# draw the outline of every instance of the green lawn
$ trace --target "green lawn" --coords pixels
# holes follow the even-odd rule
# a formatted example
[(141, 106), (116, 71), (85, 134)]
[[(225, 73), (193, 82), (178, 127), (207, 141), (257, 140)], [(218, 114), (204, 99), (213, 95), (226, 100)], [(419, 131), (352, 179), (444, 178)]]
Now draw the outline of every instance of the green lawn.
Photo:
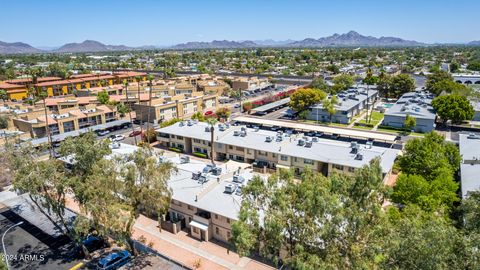
[[(384, 114), (376, 111), (372, 111), (371, 118), (371, 122), (370, 120), (369, 124), (376, 125), (383, 120), (384, 116)], [(361, 120), (357, 123), (363, 124), (365, 124), (367, 123), (365, 118)], [(370, 116), (369, 117), (370, 119)]]
[(353, 125), (353, 128), (356, 129), (366, 130), (370, 130), (374, 127), (370, 127), (358, 125)]

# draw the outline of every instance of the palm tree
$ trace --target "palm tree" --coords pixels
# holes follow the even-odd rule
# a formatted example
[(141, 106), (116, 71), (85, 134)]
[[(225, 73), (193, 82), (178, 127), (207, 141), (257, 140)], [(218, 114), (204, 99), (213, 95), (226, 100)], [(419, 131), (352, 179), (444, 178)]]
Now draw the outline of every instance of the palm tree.
[(48, 141), (48, 146), (50, 157), (51, 158), (53, 157), (53, 153), (52, 138), (50, 132), (48, 120), (48, 116), (46, 102), (46, 98), (48, 95), (49, 94), (44, 92), (46, 91), (43, 91), (39, 93), (39, 97), (43, 99), (43, 104), (45, 120), (45, 129)]
[[(151, 110), (152, 94), (153, 86), (153, 82), (154, 76), (152, 75), (148, 75), (149, 87), (149, 100), (148, 107), (147, 124), (147, 132), (149, 132), (150, 124)], [(150, 136), (148, 136), (147, 139), (148, 144), (150, 144)]]
[(211, 150), (210, 153), (210, 157), (212, 165), (215, 165), (214, 158), (214, 138), (215, 124), (217, 123), (217, 119), (213, 117), (210, 117), (206, 119), (206, 120), (210, 127), (211, 138), (210, 142), (210, 146)]
[[(140, 104), (140, 88), (141, 76), (136, 76), (135, 79), (137, 83), (137, 94), (138, 104)], [(139, 110), (140, 114), (140, 120), (141, 118), (140, 125), (141, 134), (143, 134), (143, 124), (142, 126), (143, 118), (143, 110)]]
[[(125, 88), (126, 103), (130, 105), (129, 106), (132, 106), (129, 104), (128, 89), (128, 83), (125, 79), (123, 82), (124, 90)], [(132, 133), (134, 133), (135, 129), (134, 128), (133, 121), (131, 113), (131, 108), (129, 107), (129, 116), (132, 129)], [(132, 136), (134, 137), (135, 145), (137, 145), (137, 140), (136, 136)]]

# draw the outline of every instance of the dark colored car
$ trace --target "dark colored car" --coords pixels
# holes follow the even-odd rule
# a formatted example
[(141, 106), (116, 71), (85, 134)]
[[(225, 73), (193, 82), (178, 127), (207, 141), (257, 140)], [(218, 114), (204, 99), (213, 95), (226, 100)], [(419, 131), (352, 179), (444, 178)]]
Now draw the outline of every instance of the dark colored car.
[(112, 252), (101, 259), (100, 260), (97, 265), (97, 269), (102, 270), (110, 270), (117, 269), (129, 262), (131, 260), (131, 256), (129, 252), (125, 250), (121, 250), (121, 251)]
[(137, 136), (142, 134), (143, 133), (139, 130), (138, 130), (131, 132), (129, 135), (129, 137), (132, 137)]
[[(82, 245), (87, 249), (89, 253), (93, 252), (97, 250), (102, 249), (108, 246), (106, 242), (102, 239), (96, 236), (90, 235), (87, 238), (82, 241)], [(81, 256), (85, 256), (84, 252), (81, 246), (78, 248), (78, 252)]]

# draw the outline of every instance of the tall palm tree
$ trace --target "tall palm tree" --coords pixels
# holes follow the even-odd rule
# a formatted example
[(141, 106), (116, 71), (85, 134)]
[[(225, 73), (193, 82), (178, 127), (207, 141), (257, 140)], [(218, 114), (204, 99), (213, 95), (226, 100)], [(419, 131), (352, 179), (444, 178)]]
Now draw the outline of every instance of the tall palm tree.
[[(131, 112), (132, 110), (130, 106), (131, 106), (129, 102), (128, 91), (128, 84), (127, 80), (123, 80), (123, 84), (125, 92), (126, 100), (127, 105), (128, 103), (129, 116), (132, 129), (132, 133), (134, 133), (135, 129), (133, 123), (132, 115)], [(133, 136), (134, 138), (135, 145), (137, 145), (137, 136)]]
[[(153, 82), (154, 76), (150, 74), (149, 76), (148, 74), (149, 88), (149, 99), (148, 108), (147, 123), (147, 127), (146, 132), (149, 132), (150, 124), (151, 110), (152, 94), (153, 86)], [(147, 141), (149, 145), (150, 143), (150, 136), (147, 136)]]
[(44, 92), (46, 91), (43, 91), (39, 93), (40, 98), (44, 99), (43, 100), (43, 104), (45, 120), (45, 129), (49, 146), (48, 146), (50, 158), (54, 157), (53, 156), (53, 150), (52, 139), (49, 127), (48, 118), (47, 108), (46, 103), (46, 99), (48, 95), (49, 94)]
[(210, 127), (211, 138), (210, 143), (210, 149), (211, 147), (210, 153), (210, 157), (212, 165), (215, 165), (214, 158), (214, 138), (215, 124), (217, 123), (217, 119), (213, 117), (210, 117), (206, 119), (206, 120)]
[[(142, 79), (141, 76), (136, 76), (135, 79), (137, 83), (137, 94), (138, 104), (140, 104), (140, 83)], [(141, 118), (140, 125), (141, 134), (143, 134), (143, 117), (143, 110), (139, 110), (140, 114), (140, 120)]]

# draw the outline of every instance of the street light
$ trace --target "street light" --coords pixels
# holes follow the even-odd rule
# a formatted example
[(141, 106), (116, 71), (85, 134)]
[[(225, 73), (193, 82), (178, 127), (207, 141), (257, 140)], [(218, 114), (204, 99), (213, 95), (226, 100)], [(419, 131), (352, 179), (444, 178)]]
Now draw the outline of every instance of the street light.
[(4, 240), (4, 238), (7, 232), (15, 227), (23, 224), (23, 221), (21, 221), (11, 226), (3, 233), (2, 238), (2, 244), (4, 255), (5, 263), (7, 267), (8, 270), (9, 268), (8, 257), (6, 251)]

